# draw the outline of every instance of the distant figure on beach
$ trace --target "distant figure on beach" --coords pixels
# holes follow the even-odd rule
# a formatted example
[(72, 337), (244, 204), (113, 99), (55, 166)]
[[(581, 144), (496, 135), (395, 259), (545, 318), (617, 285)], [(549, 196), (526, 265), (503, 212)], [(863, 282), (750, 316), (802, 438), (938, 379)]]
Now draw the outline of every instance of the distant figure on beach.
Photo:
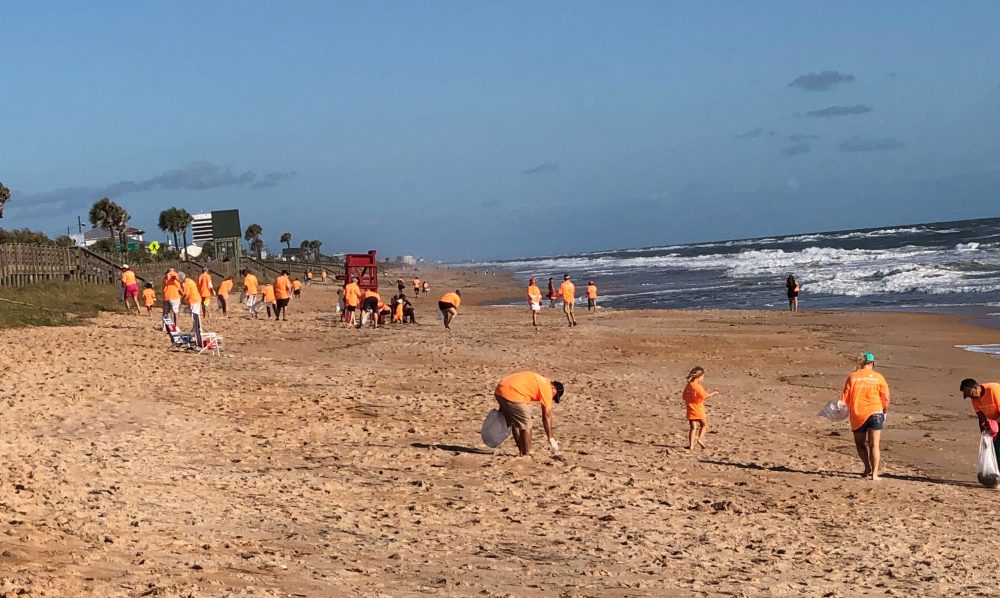
[(461, 291), (457, 290), (453, 292), (447, 293), (440, 298), (438, 305), (443, 317), (445, 329), (450, 329), (450, 325), (457, 313), (461, 300)]
[(306, 273), (306, 283), (307, 285), (312, 284), (314, 277), (313, 271), (309, 268)]
[(563, 310), (567, 318), (568, 326), (572, 327), (577, 325), (574, 312), (575, 294), (575, 286), (570, 279), (569, 274), (564, 274), (564, 280), (558, 289), (563, 301)]
[(597, 287), (595, 283), (591, 280), (588, 284), (587, 290), (588, 306), (588, 312), (596, 311), (597, 301)]
[(321, 272), (321, 279), (322, 283), (326, 283), (327, 281), (328, 273), (324, 268)]
[(706, 391), (703, 386), (705, 371), (702, 367), (696, 366), (688, 373), (687, 382), (682, 394), (686, 407), (687, 418), (689, 425), (689, 450), (693, 450), (696, 443), (704, 449), (708, 427), (705, 406), (705, 401), (710, 398), (719, 394), (717, 389), (710, 392)]
[(207, 267), (202, 269), (197, 282), (198, 291), (202, 299), (202, 308), (201, 313), (207, 320), (208, 314), (208, 307), (210, 306), (213, 289), (213, 284), (211, 275)]
[(402, 276), (398, 277), (396, 282), (398, 291), (397, 295), (403, 295), (405, 290), (405, 282)]
[(890, 398), (889, 387), (884, 377), (874, 370), (875, 356), (871, 353), (864, 353), (860, 359), (860, 367), (847, 378), (842, 394), (841, 400), (849, 409), (850, 416), (849, 420), (858, 454), (864, 466), (863, 477), (869, 477), (873, 480), (879, 480), (880, 450), (880, 435), (883, 428)]
[(532, 320), (532, 324), (534, 327), (538, 327), (538, 315), (541, 310), (542, 297), (541, 292), (536, 283), (537, 279), (535, 277), (531, 277), (527, 289), (527, 294)]
[(292, 286), (293, 296), (296, 300), (301, 298), (301, 292), (303, 284), (297, 276), (292, 282)]
[(419, 298), (421, 287), (421, 282), (419, 277), (414, 277), (412, 283), (413, 281), (413, 286), (414, 296)]
[(532, 437), (531, 420), (529, 409), (531, 402), (537, 402), (541, 406), (543, 427), (551, 450), (558, 451), (559, 445), (553, 435), (554, 423), (554, 405), (560, 402), (565, 388), (560, 382), (548, 379), (535, 372), (523, 371), (508, 375), (500, 381), (495, 390), (495, 397), (499, 405), (499, 409), (511, 430), (521, 457), (530, 454)]
[(429, 282), (425, 280), (422, 283), (421, 291), (423, 295), (426, 295), (430, 293), (430, 289), (431, 289)]
[(357, 277), (353, 277), (344, 287), (344, 300), (348, 326), (353, 327), (357, 325), (357, 311), (360, 305), (362, 294)]
[(251, 317), (258, 318), (256, 306), (257, 300), (257, 296), (259, 289), (259, 282), (257, 277), (247, 268), (244, 272), (243, 283), (246, 299), (246, 306)]
[(789, 310), (792, 312), (797, 312), (799, 291), (800, 291), (800, 286), (793, 275), (789, 275), (786, 281), (787, 295), (789, 306)]
[(279, 316), (282, 321), (287, 321), (287, 307), (292, 296), (293, 289), (293, 285), (290, 279), (288, 270), (282, 270), (281, 275), (277, 277), (274, 284), (275, 302), (275, 320), (279, 321)]
[(162, 295), (163, 299), (162, 308), (164, 317), (170, 317), (175, 326), (179, 326), (178, 317), (181, 299), (181, 286), (178, 274), (173, 268), (169, 268), (165, 273), (162, 283)]
[(961, 381), (960, 390), (964, 399), (971, 399), (971, 405), (978, 418), (979, 427), (981, 432), (990, 432), (994, 441), (994, 450), (1000, 462), (1000, 442), (997, 442), (997, 421), (1000, 417), (1000, 383), (979, 383), (974, 379), (968, 378)]
[(217, 299), (219, 307), (224, 317), (228, 317), (228, 296), (232, 291), (234, 284), (232, 276), (227, 276), (220, 284), (220, 285), (216, 292)]
[(152, 309), (156, 301), (156, 294), (152, 283), (147, 282), (143, 291), (143, 303), (147, 310), (147, 315), (152, 315)]
[(548, 280), (548, 284), (547, 295), (550, 301), (549, 308), (554, 308), (558, 297), (559, 296), (555, 289), (552, 276)]
[(123, 297), (126, 309), (131, 316), (132, 310), (131, 304), (135, 306), (135, 314), (140, 316), (141, 312), (138, 300), (139, 292), (136, 275), (131, 269), (128, 264), (124, 264), (121, 268), (121, 282), (123, 289)]

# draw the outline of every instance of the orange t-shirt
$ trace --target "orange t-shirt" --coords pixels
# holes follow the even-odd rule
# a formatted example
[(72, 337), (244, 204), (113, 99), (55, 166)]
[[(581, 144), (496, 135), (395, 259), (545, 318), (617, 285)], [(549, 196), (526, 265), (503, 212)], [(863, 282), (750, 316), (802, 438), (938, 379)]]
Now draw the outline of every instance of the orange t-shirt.
[(461, 300), (460, 296), (457, 293), (452, 292), (444, 294), (440, 299), (441, 302), (449, 303), (456, 308), (458, 308), (460, 304)]
[(202, 298), (198, 290), (197, 285), (192, 278), (189, 277), (184, 280), (183, 287), (183, 293), (188, 305), (196, 305), (201, 303)]
[(363, 296), (365, 299), (372, 298), (372, 297), (377, 298), (381, 302), (380, 294), (373, 290), (369, 289), (368, 289), (364, 291)]
[(252, 274), (247, 274), (243, 280), (243, 284), (247, 295), (250, 296), (258, 294), (259, 286), (259, 282), (256, 276)]
[(687, 418), (689, 421), (694, 420), (706, 420), (705, 402), (709, 394), (698, 380), (693, 380), (687, 384), (683, 392), (683, 396), (686, 406)]
[(559, 292), (564, 302), (571, 303), (575, 301), (575, 286), (570, 280), (566, 280), (559, 286)]
[(402, 302), (397, 303), (394, 314), (394, 319), (401, 322), (403, 318), (404, 307)]
[(587, 290), (587, 295), (588, 299), (597, 299), (597, 289), (596, 285), (588, 285)]
[(270, 284), (265, 283), (262, 287), (261, 290), (263, 297), (264, 303), (276, 303), (276, 298), (275, 291), (274, 287)]
[(848, 406), (850, 413), (850, 424), (852, 431), (860, 428), (871, 415), (882, 413), (889, 403), (889, 389), (885, 378), (879, 373), (870, 369), (862, 368), (850, 374), (846, 380), (841, 400)]
[(982, 383), (983, 391), (981, 395), (978, 399), (972, 397), (971, 401), (973, 408), (976, 413), (981, 413), (989, 419), (1000, 419), (1000, 383)]
[(136, 284), (136, 275), (134, 271), (130, 270), (127, 270), (122, 273), (121, 279), (123, 284), (127, 285)]
[(346, 306), (354, 307), (358, 307), (362, 293), (358, 284), (353, 282), (350, 282), (344, 288), (344, 298)]
[(220, 285), (217, 291), (217, 295), (225, 297), (230, 293), (234, 284), (232, 280), (224, 280)]
[(418, 278), (414, 278), (413, 280), (413, 284), (414, 288), (416, 288), (420, 286), (420, 279)]
[(307, 280), (312, 280), (314, 276), (312, 272), (310, 271), (306, 273)]
[(293, 291), (297, 291), (301, 290), (302, 286), (302, 282), (298, 280), (294, 280), (292, 283), (292, 287)]
[(554, 392), (551, 381), (534, 372), (528, 371), (522, 371), (507, 376), (500, 381), (494, 393), (513, 403), (522, 403), (539, 402), (546, 411), (552, 408), (554, 401)]
[(292, 285), (287, 275), (280, 275), (276, 280), (274, 286), (274, 294), (277, 299), (289, 299), (291, 295)]
[(143, 294), (144, 306), (148, 307), (152, 307), (155, 303), (156, 299), (156, 294), (154, 290), (150, 288), (145, 288)]
[(532, 284), (527, 287), (527, 295), (530, 303), (540, 303), (542, 299), (542, 295), (537, 285)]
[(211, 275), (208, 273), (203, 273), (199, 276), (197, 284), (199, 293), (203, 299), (208, 299), (211, 297), (212, 281)]
[(164, 277), (162, 292), (164, 301), (176, 300), (180, 300), (181, 296), (180, 290), (181, 286), (176, 273), (172, 272)]

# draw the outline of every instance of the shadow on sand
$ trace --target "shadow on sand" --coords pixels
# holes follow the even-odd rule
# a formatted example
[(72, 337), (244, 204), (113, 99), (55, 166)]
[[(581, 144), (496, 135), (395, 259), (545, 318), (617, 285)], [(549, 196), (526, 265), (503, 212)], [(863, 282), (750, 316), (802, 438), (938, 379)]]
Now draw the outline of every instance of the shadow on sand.
[[(825, 470), (803, 470), (787, 467), (782, 465), (766, 466), (754, 463), (743, 463), (728, 461), (705, 459), (699, 461), (704, 463), (750, 470), (757, 470), (787, 473), (796, 473), (824, 477), (838, 477), (852, 479), (861, 479), (860, 473)], [(969, 488), (981, 488), (980, 484), (966, 481), (942, 479), (916, 475), (907, 475), (884, 473), (879, 477), (887, 479)]]
[(494, 453), (493, 449), (467, 447), (458, 445), (440, 444), (412, 443), (410, 447), (425, 449), (430, 448), (452, 452), (457, 452), (482, 455), (493, 455)]

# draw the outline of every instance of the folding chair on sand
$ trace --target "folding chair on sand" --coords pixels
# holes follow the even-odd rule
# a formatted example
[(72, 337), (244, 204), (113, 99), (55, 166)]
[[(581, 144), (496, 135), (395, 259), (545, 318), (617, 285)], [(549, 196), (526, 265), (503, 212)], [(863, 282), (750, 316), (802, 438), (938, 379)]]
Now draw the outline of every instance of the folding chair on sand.
[(221, 334), (204, 331), (201, 327), (201, 317), (197, 314), (193, 316), (194, 322), (194, 335), (199, 341), (195, 343), (199, 355), (206, 352), (213, 353), (218, 356), (221, 356), (223, 338)]
[(179, 332), (176, 326), (168, 316), (163, 316), (163, 327), (170, 337), (171, 341), (171, 349), (175, 350), (184, 349), (192, 349), (197, 348), (197, 341), (192, 334), (184, 334)]
[(195, 330), (191, 333), (182, 333), (178, 331), (176, 325), (167, 317), (163, 318), (164, 327), (170, 336), (172, 344), (172, 349), (197, 351), (199, 355), (206, 352), (221, 356), (223, 337), (217, 333), (205, 332), (199, 332), (200, 320), (196, 315)]

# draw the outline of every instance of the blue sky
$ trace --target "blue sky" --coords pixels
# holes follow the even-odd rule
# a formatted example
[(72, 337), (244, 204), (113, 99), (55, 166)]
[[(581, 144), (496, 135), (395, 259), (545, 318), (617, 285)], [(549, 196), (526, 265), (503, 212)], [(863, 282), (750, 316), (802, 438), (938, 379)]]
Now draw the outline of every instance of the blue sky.
[(864, 2), (819, 3), (639, 2), (13, 2), (1, 1), (5, 50), (0, 55), (0, 180), (15, 192), (0, 224), (62, 233), (104, 193), (128, 208), (136, 225), (154, 230), (157, 212), (174, 204), (192, 211), (239, 207), (244, 225), (259, 222), (270, 247), (288, 230), (296, 241), (320, 238), (326, 250), (413, 254), (434, 258), (511, 257), (1000, 215), (1000, 3)]

